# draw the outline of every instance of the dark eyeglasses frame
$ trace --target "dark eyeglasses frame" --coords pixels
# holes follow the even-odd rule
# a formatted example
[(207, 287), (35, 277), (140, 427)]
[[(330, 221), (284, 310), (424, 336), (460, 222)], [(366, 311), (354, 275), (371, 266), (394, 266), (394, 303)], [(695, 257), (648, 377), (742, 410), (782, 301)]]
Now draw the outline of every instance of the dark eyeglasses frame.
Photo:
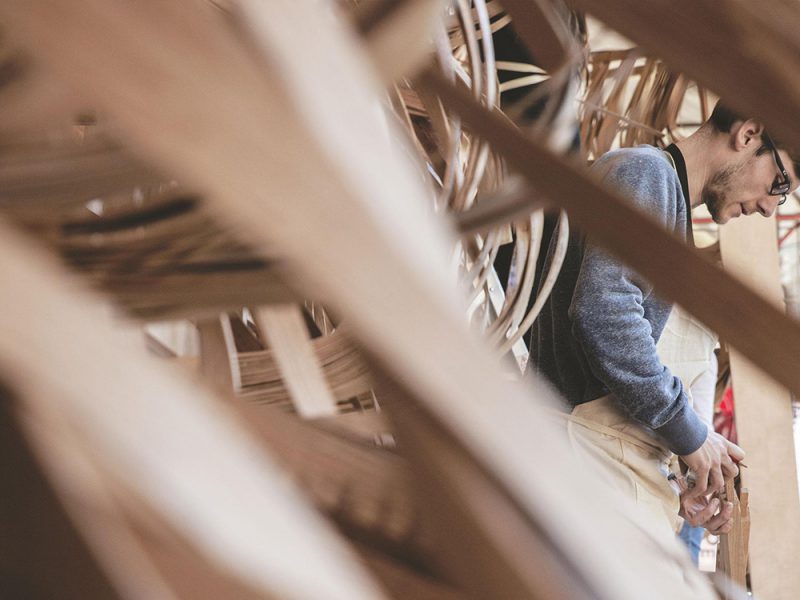
[(787, 195), (791, 189), (791, 180), (785, 168), (778, 151), (774, 143), (768, 134), (764, 132), (762, 137), (765, 144), (771, 151), (780, 173), (773, 182), (769, 194), (771, 196), (782, 196), (782, 198), (777, 205), (783, 205), (787, 199)]

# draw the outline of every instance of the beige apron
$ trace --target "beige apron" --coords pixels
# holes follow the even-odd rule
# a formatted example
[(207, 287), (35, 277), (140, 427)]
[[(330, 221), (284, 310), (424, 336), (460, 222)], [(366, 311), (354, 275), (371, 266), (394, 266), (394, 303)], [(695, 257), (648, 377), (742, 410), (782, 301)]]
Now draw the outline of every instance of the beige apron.
[(580, 457), (587, 454), (598, 461), (617, 488), (653, 513), (654, 519), (672, 535), (678, 530), (680, 524), (678, 495), (667, 478), (673, 467), (677, 467), (677, 457), (665, 447), (655, 435), (625, 415), (610, 395), (577, 406), (568, 418), (567, 429), (570, 442)]
[[(570, 415), (564, 415), (569, 441), (579, 460), (598, 472), (615, 487), (632, 500), (639, 513), (635, 521), (647, 524), (647, 533), (664, 553), (663, 572), (653, 576), (664, 585), (663, 591), (676, 585), (692, 599), (719, 598), (711, 589), (705, 577), (694, 567), (676, 535), (680, 523), (678, 493), (667, 478), (671, 471), (677, 471), (677, 457), (663, 445), (657, 436), (625, 415), (612, 396), (606, 396), (577, 406)], [(687, 597), (682, 593), (673, 597)]]

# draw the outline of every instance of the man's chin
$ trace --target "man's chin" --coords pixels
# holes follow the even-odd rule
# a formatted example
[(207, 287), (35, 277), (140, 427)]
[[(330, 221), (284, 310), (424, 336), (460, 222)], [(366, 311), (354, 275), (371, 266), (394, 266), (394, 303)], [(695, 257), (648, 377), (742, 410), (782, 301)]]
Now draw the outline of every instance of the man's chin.
[(730, 221), (731, 219), (736, 217), (740, 214), (731, 214), (731, 206), (718, 201), (712, 202), (706, 204), (709, 214), (714, 222), (719, 225), (723, 225)]
[(721, 225), (726, 223), (730, 220), (730, 216), (721, 215), (716, 206), (711, 206), (707, 205), (708, 211), (710, 216), (714, 223)]
[(712, 217), (712, 219), (715, 223), (719, 225), (723, 225), (730, 221), (731, 217), (729, 216), (722, 216), (718, 214), (714, 214), (710, 216)]

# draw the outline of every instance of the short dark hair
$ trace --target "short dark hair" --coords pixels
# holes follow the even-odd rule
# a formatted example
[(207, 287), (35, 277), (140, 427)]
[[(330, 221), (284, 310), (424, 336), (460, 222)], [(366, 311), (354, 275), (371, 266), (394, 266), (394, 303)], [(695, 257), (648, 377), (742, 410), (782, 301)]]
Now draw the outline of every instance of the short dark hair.
[[(716, 131), (723, 133), (728, 133), (735, 122), (746, 120), (720, 101), (716, 105), (708, 121), (713, 126)], [(796, 175), (800, 178), (800, 159), (794, 157), (798, 156), (790, 149), (775, 139), (775, 146), (790, 153)], [(764, 141), (762, 136), (762, 145), (757, 152), (759, 154), (766, 152), (769, 148)]]
[(725, 133), (730, 132), (731, 128), (736, 121), (743, 120), (743, 118), (726, 106), (720, 101), (716, 105), (709, 118), (709, 122), (717, 131)]

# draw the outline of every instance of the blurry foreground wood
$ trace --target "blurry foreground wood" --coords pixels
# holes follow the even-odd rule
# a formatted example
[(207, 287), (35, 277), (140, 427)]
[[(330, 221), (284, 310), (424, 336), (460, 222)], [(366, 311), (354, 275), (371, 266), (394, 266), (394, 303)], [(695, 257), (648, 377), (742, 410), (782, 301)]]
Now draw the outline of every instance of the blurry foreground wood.
[[(559, 271), (569, 225), (563, 212), (549, 248), (544, 243), (544, 205), (556, 206), (731, 341), (756, 363), (797, 392), (800, 378), (792, 360), (800, 346), (800, 326), (668, 236), (564, 156), (579, 127), (568, 111), (576, 91), (580, 18), (547, 1), (528, 14), (521, 2), (508, 2), (508, 15), (495, 2), (373, 3), (349, 17), (300, 2), (240, 2), (82, 3), (7, 0), (0, 8), (11, 56), (29, 56), (33, 70), (12, 70), (4, 92), (41, 94), (43, 80), (52, 82), (64, 107), (41, 101), (42, 126), (16, 101), (21, 120), (0, 119), (16, 137), (3, 148), (0, 242), (0, 279), (14, 282), (13, 293), (0, 294), (0, 376), (10, 390), (6, 426), (14, 465), (31, 465), (38, 476), (26, 486), (58, 526), (60, 546), (74, 553), (73, 577), (108, 597), (446, 598), (473, 597), (593, 599), (694, 598), (673, 574), (682, 572), (710, 599), (715, 596), (678, 545), (661, 546), (616, 491), (575, 463), (560, 428), (546, 415), (559, 401), (546, 384), (502, 362), (532, 324)], [(503, 114), (492, 37), (511, 22), (550, 72), (546, 85), (530, 92), (545, 99), (536, 125)], [(196, 321), (200, 339), (199, 375), (149, 355), (129, 319), (181, 318)], [(493, 266), (501, 245), (511, 238), (515, 246), (508, 281), (500, 282)], [(45, 592), (58, 593), (61, 580), (53, 554), (41, 553)], [(35, 570), (0, 555), (24, 590), (36, 587)], [(674, 106), (682, 84), (671, 79), (651, 94)], [(597, 149), (618, 133), (608, 120), (592, 131)], [(69, 110), (75, 97), (91, 106), (76, 124)], [(551, 256), (536, 289), (536, 265)], [(724, 55), (707, 60), (724, 69)]]

